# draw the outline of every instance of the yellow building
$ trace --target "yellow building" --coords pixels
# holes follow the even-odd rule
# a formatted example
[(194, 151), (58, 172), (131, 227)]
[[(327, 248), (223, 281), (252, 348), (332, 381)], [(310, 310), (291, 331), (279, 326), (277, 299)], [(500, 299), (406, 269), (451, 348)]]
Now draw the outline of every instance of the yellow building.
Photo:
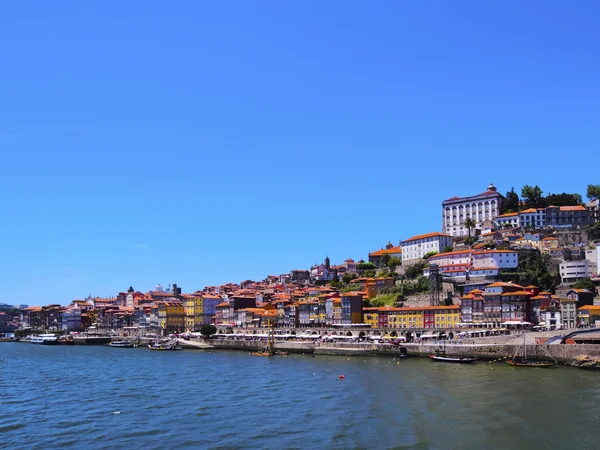
[(162, 329), (165, 334), (176, 332), (180, 332), (184, 330), (185, 322), (184, 304), (181, 302), (161, 302), (158, 306), (158, 324), (160, 329)]
[(374, 307), (365, 307), (367, 308), (363, 308), (363, 323), (368, 324), (373, 328), (378, 328), (378, 313), (380, 308)]
[(460, 320), (460, 307), (457, 305), (450, 306), (446, 306), (430, 307), (435, 309), (434, 315), (435, 319), (435, 328), (456, 328)]

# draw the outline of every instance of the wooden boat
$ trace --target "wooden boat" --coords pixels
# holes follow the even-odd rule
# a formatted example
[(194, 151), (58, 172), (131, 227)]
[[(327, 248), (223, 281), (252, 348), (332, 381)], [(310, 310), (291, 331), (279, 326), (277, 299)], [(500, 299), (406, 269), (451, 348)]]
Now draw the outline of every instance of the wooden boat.
[(529, 367), (546, 368), (554, 366), (555, 362), (545, 360), (535, 359), (527, 359), (527, 349), (525, 333), (523, 333), (523, 344), (518, 347), (515, 353), (512, 358), (505, 361), (508, 364), (515, 367)]
[(530, 360), (518, 358), (514, 358), (510, 360), (506, 360), (507, 364), (512, 366), (523, 367), (531, 367), (546, 368), (551, 367), (555, 365), (555, 363), (550, 361), (536, 360)]
[(429, 355), (429, 358), (435, 361), (451, 363), (472, 363), (474, 362), (479, 358), (475, 357), (453, 357), (447, 356), (444, 354), (438, 353), (434, 355)]

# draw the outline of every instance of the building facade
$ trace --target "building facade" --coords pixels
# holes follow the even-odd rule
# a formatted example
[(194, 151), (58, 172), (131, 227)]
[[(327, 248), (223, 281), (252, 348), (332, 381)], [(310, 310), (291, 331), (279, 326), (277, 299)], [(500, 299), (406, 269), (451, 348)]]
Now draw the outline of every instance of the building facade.
[(450, 235), (437, 232), (415, 236), (401, 242), (400, 244), (402, 251), (402, 261), (407, 263), (414, 262), (422, 258), (426, 254), (430, 252), (443, 252), (444, 248), (452, 246), (452, 238)]
[(597, 276), (597, 265), (591, 261), (587, 260), (579, 260), (577, 261), (565, 261), (560, 264), (560, 274), (562, 283), (572, 283), (580, 280), (584, 278), (591, 278)]
[(504, 197), (498, 193), (496, 187), (491, 183), (485, 192), (471, 197), (453, 197), (442, 202), (443, 215), (443, 224), (442, 229), (445, 234), (452, 236), (466, 236), (470, 234), (464, 224), (465, 220), (469, 218), (475, 221), (477, 229), (481, 229), (485, 220), (493, 220), (498, 216)]

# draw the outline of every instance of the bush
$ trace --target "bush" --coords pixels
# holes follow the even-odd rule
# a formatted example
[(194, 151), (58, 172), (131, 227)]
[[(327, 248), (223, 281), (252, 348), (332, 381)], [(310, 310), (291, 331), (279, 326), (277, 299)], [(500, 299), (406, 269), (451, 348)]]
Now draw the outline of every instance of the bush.
[(200, 333), (207, 338), (210, 338), (210, 336), (216, 333), (217, 329), (215, 325), (210, 324), (208, 325), (203, 325), (200, 330)]

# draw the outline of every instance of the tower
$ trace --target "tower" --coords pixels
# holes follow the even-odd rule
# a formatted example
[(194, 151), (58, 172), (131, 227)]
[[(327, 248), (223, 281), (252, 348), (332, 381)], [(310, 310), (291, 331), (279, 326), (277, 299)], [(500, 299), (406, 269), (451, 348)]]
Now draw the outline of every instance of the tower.
[(430, 306), (439, 306), (440, 302), (441, 278), (437, 264), (431, 264), (429, 267), (430, 293)]

